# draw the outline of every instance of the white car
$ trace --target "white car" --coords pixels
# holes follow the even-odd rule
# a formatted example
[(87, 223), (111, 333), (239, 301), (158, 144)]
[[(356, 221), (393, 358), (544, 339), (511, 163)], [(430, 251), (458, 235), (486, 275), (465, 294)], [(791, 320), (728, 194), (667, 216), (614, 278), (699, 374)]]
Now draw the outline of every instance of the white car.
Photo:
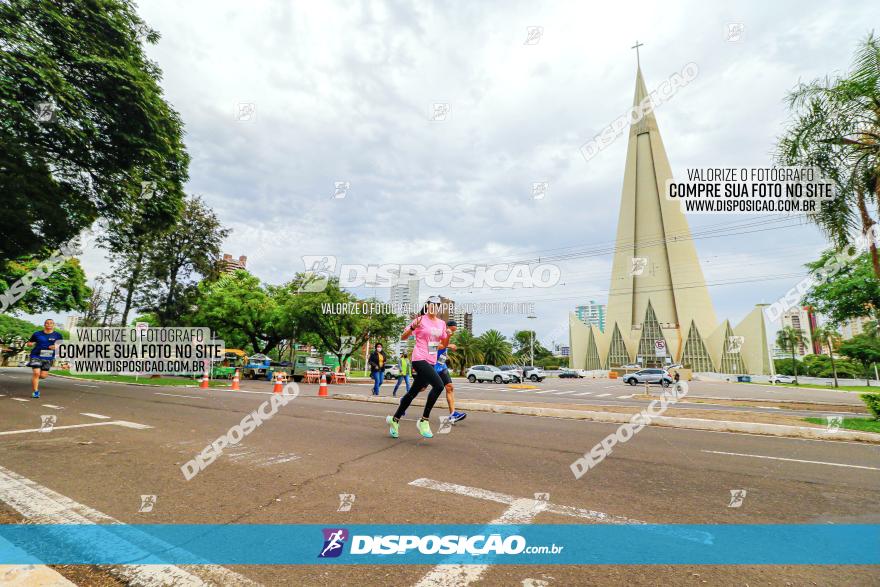
[(467, 372), (467, 378), (470, 383), (486, 381), (498, 383), (509, 383), (513, 378), (511, 374), (502, 370), (495, 366), (489, 365), (476, 365), (469, 368)]
[(770, 377), (770, 383), (794, 383), (794, 379), (792, 376), (784, 375), (774, 375)]

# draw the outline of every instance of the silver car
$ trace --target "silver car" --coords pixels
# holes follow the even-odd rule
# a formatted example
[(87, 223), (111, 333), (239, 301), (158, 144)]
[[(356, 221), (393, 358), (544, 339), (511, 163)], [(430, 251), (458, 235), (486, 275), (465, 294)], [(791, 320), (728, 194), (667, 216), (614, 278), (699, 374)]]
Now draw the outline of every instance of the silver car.
[(625, 375), (622, 379), (623, 382), (632, 385), (648, 383), (658, 383), (665, 387), (672, 384), (674, 380), (665, 369), (653, 368), (649, 368), (640, 370), (636, 372)]
[(503, 371), (496, 366), (488, 365), (475, 365), (468, 369), (467, 374), (467, 378), (470, 383), (486, 381), (498, 383), (509, 383), (513, 378), (509, 372)]

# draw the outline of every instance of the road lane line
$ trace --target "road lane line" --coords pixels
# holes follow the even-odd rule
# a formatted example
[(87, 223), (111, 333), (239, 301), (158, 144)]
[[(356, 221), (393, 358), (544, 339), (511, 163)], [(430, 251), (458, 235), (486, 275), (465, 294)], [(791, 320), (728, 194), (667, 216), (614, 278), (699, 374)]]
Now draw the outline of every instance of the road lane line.
[(91, 413), (80, 413), (80, 415), (81, 415), (98, 419), (110, 419), (110, 417), (99, 414)]
[[(544, 511), (556, 514), (589, 519), (596, 522), (616, 524), (647, 524), (645, 522), (632, 519), (574, 507), (554, 504), (547, 501), (525, 498), (521, 498), (498, 492), (443, 482), (425, 478), (413, 480), (409, 485), (491, 501), (508, 505), (507, 509), (497, 518), (489, 522), (490, 525), (503, 524), (530, 524), (537, 514)], [(455, 587), (466, 586), (479, 580), (491, 565), (438, 564), (420, 579), (415, 587)], [(707, 537), (705, 533), (691, 534), (691, 538), (706, 544)]]
[(85, 384), (75, 383), (74, 386), (86, 387), (91, 388), (97, 388), (100, 386)]
[(539, 394), (544, 394), (554, 392), (558, 390), (552, 389), (548, 390), (544, 390), (536, 392), (534, 393)]
[(612, 395), (609, 393), (602, 393), (604, 394), (600, 394), (596, 395), (597, 399), (599, 397), (606, 397)]
[[(111, 425), (137, 429), (147, 429), (152, 428), (151, 426), (124, 421), (111, 421), (107, 422), (99, 422), (82, 424), (59, 426), (53, 426), (51, 431), (55, 431), (65, 429), (83, 428), (90, 427)], [(0, 436), (39, 432), (44, 432), (44, 430), (40, 428), (36, 428), (34, 429), (30, 429), (6, 431), (0, 432)]]
[(188, 398), (197, 399), (205, 399), (205, 396), (194, 396), (178, 394), (172, 394), (166, 393), (156, 392), (153, 394), (158, 395), (176, 397)]
[(591, 395), (595, 392), (581, 392), (574, 395), (579, 396)]
[(880, 468), (876, 467), (865, 466), (828, 462), (807, 460), (759, 455), (729, 452), (717, 451), (703, 450), (700, 452), (724, 455), (766, 459), (784, 461), (832, 466), (880, 471)]
[(45, 407), (58, 410), (64, 409), (63, 407), (55, 405), (49, 404), (41, 404)]
[[(0, 501), (4, 502), (25, 517), (30, 523), (43, 524), (105, 524), (118, 525), (123, 523), (97, 510), (90, 508), (1, 466), (0, 467)], [(169, 585), (177, 587), (199, 587), (213, 583), (224, 585), (242, 585), (253, 586), (258, 584), (237, 573), (218, 565), (113, 565), (105, 567), (115, 576), (125, 583), (147, 587), (159, 587)], [(152, 545), (150, 550), (162, 553), (162, 548), (171, 549), (172, 545), (163, 543), (150, 535), (143, 534), (144, 543)], [(132, 551), (139, 547), (131, 544)], [(118, 536), (108, 535), (118, 540)]]
[(558, 392), (554, 394), (556, 395), (564, 395), (571, 394), (575, 393), (574, 389), (573, 391), (568, 391)]
[(359, 416), (379, 418), (385, 419), (386, 416), (377, 415), (365, 414), (350, 412), (339, 411), (329, 410), (324, 410), (325, 412), (342, 414)]
[(617, 399), (628, 399), (633, 397), (633, 395), (631, 394), (629, 395), (617, 396)]
[(24, 402), (28, 402), (29, 401), (28, 399), (20, 398), (10, 398), (14, 401)]

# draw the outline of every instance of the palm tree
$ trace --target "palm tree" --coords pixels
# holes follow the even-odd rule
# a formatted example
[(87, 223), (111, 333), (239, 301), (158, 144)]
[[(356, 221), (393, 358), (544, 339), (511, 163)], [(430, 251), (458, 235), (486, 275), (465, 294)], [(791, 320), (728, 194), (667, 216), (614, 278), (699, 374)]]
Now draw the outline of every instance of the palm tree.
[(799, 329), (790, 326), (786, 326), (778, 331), (776, 341), (778, 346), (784, 351), (790, 351), (792, 360), (795, 380), (795, 385), (799, 385), (797, 374), (797, 368), (796, 351), (803, 342), (804, 338), (803, 332)]
[(499, 331), (495, 330), (488, 330), (481, 335), (477, 340), (478, 347), (483, 356), (483, 361), (488, 364), (495, 365), (504, 364), (510, 360), (512, 351), (511, 345)]
[(470, 366), (479, 363), (482, 359), (477, 339), (467, 330), (462, 329), (457, 331), (449, 342), (456, 345), (456, 350), (448, 352), (448, 360), (450, 364), (450, 368), (454, 370), (458, 370), (460, 376), (464, 375), (466, 369)]
[(835, 330), (829, 326), (818, 326), (813, 332), (814, 339), (818, 339), (821, 343), (827, 343), (829, 351), (829, 355), (833, 374), (835, 388), (839, 387), (835, 363), (834, 362), (834, 352), (835, 348), (840, 342), (840, 334)]
[[(783, 165), (816, 167), (835, 184), (838, 192), (836, 199), (822, 204), (818, 214), (807, 216), (823, 230), (839, 250), (852, 244), (854, 231), (866, 235), (877, 222), (871, 215), (868, 205), (880, 203), (880, 40), (871, 32), (857, 49), (851, 71), (845, 76), (799, 84), (788, 96), (789, 107), (794, 111), (793, 122), (778, 142), (776, 159)], [(880, 258), (874, 238), (869, 241), (874, 274), (880, 279)]]

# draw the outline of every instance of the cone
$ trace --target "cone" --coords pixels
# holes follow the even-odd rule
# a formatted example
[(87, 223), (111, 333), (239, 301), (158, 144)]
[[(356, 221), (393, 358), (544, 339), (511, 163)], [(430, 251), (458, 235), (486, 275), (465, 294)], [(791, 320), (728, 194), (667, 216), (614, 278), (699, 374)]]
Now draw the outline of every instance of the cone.
[(328, 390), (326, 376), (322, 371), (319, 388), (318, 395), (324, 397), (328, 396)]
[(274, 377), (275, 381), (273, 389), (273, 393), (282, 393), (283, 389), (283, 383), (282, 385), (280, 374), (276, 374)]
[(208, 371), (204, 371), (203, 377), (200, 383), (200, 389), (208, 389), (209, 387), (209, 375)]
[(231, 390), (239, 390), (240, 388), (240, 380), (239, 371), (240, 370), (236, 369), (233, 376), (232, 381)]

